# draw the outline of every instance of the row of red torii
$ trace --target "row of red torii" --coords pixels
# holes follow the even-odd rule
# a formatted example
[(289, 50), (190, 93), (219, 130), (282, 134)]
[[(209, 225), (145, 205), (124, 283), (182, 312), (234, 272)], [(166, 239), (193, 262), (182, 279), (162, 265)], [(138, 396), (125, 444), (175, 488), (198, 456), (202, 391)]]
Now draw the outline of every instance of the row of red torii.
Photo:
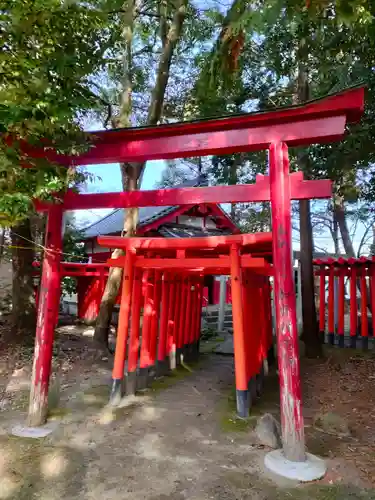
[[(125, 258), (111, 264), (124, 267), (123, 287), (113, 376), (112, 399), (116, 400), (124, 373), (125, 353), (132, 303), (134, 274), (141, 265), (163, 272), (172, 267), (191, 280), (197, 279), (206, 270), (231, 275), (232, 285), (236, 384), (239, 415), (247, 414), (249, 403), (249, 373), (246, 356), (253, 343), (244, 326), (246, 305), (255, 297), (254, 286), (245, 283), (256, 282), (256, 277), (273, 274), (277, 348), (280, 388), (283, 450), (266, 455), (266, 465), (276, 472), (299, 479), (313, 479), (325, 473), (324, 465), (306, 453), (302, 409), (296, 316), (296, 302), (292, 269), (291, 220), (291, 200), (331, 197), (331, 183), (327, 180), (304, 181), (302, 173), (289, 173), (288, 147), (336, 141), (343, 138), (347, 123), (358, 122), (364, 110), (364, 88), (354, 88), (303, 105), (217, 119), (133, 129), (122, 129), (92, 133), (93, 148), (78, 157), (57, 156), (46, 150), (25, 148), (30, 156), (43, 156), (67, 166), (121, 162), (134, 162), (250, 151), (269, 150), (269, 176), (259, 176), (255, 184), (247, 185), (203, 187), (117, 193), (81, 194), (67, 192), (60, 203), (35, 202), (36, 209), (48, 213), (46, 240), (39, 296), (33, 374), (28, 421), (33, 425), (42, 425), (46, 419), (54, 331), (57, 321), (60, 296), (60, 272), (63, 211), (80, 209), (186, 205), (202, 203), (233, 203), (270, 201), (272, 217), (272, 244), (270, 235), (236, 235), (228, 237), (212, 237), (183, 240), (99, 237), (99, 244), (109, 248), (122, 248), (126, 250)], [(272, 247), (272, 269), (263, 256), (252, 257), (252, 247), (267, 240)], [(199, 333), (191, 331), (186, 338), (199, 340)]]

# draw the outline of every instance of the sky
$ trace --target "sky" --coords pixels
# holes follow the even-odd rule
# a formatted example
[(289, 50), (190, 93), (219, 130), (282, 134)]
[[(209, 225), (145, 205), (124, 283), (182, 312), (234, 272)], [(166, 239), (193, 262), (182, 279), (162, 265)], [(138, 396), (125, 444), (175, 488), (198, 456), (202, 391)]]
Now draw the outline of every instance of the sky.
[[(86, 167), (87, 171), (96, 177), (94, 181), (87, 184), (83, 191), (88, 192), (117, 192), (122, 190), (121, 177), (119, 163), (114, 164), (108, 164), (90, 165)], [(166, 166), (166, 162), (162, 160), (153, 161), (147, 162), (142, 184), (142, 190), (147, 190), (154, 189), (156, 184), (161, 180), (162, 172)], [(112, 209), (102, 209), (100, 210), (90, 210), (74, 211), (74, 215), (77, 222), (78, 227), (83, 228), (89, 225), (103, 217), (112, 211)], [(327, 231), (319, 234), (314, 234), (314, 243), (317, 251), (325, 250), (330, 253), (334, 253), (334, 246), (331, 234)], [(359, 224), (353, 236), (353, 243), (356, 251), (365, 230), (363, 225)], [(292, 244), (294, 250), (299, 250), (300, 246), (299, 242), (300, 236), (298, 231), (292, 230)], [(94, 120), (86, 124), (86, 130), (93, 131), (102, 129), (102, 125)], [(222, 208), (227, 211), (231, 210), (229, 204), (225, 204)]]
[[(86, 170), (96, 177), (94, 182), (87, 183), (85, 188), (81, 192), (117, 192), (122, 190), (121, 177), (119, 163), (114, 164), (109, 164), (89, 165)], [(165, 161), (160, 160), (147, 162), (142, 184), (142, 190), (149, 190), (154, 188), (156, 183), (160, 181), (162, 173), (166, 165)], [(78, 210), (74, 211), (74, 215), (77, 222), (78, 227), (84, 227), (107, 215), (113, 209), (101, 209), (99, 210)]]
[[(117, 192), (122, 190), (121, 177), (119, 163), (115, 164), (106, 164), (92, 165), (87, 167), (87, 171), (95, 176), (95, 181), (87, 184), (81, 192)], [(147, 162), (142, 185), (142, 190), (147, 190), (154, 189), (156, 184), (161, 180), (161, 176), (163, 171), (166, 166), (166, 162), (162, 160), (153, 161)], [(112, 211), (112, 209), (101, 209), (99, 210), (84, 210), (74, 211), (75, 218), (77, 222), (77, 226), (81, 228), (85, 227), (100, 219)], [(317, 251), (324, 249), (329, 252), (334, 252), (333, 240), (328, 232), (313, 235)], [(358, 246), (364, 232), (364, 226), (359, 225), (354, 236), (354, 246), (358, 248)], [(293, 230), (292, 234), (293, 242), (293, 250), (300, 250), (299, 240), (300, 236), (298, 231)], [(227, 204), (222, 207), (229, 212), (230, 205)]]
[[(86, 167), (87, 171), (95, 176), (94, 182), (88, 183), (83, 191), (88, 192), (117, 192), (122, 190), (121, 177), (119, 163), (114, 164), (108, 164), (90, 165)], [(153, 161), (147, 162), (142, 184), (142, 190), (147, 190), (154, 189), (156, 184), (161, 180), (162, 173), (166, 166), (166, 162), (162, 160)], [(74, 211), (77, 227), (84, 228), (110, 213), (113, 209), (102, 209), (100, 210), (90, 210)], [(317, 251), (326, 251), (330, 253), (334, 253), (334, 244), (331, 235), (327, 230), (322, 233), (314, 234), (314, 243)], [(355, 252), (357, 250), (365, 230), (365, 224), (358, 224), (352, 235)], [(292, 244), (294, 250), (300, 250), (300, 243), (299, 245), (300, 236), (299, 231), (293, 229), (292, 234)], [(86, 130), (93, 131), (102, 129), (101, 123), (92, 121), (86, 124)], [(221, 207), (229, 213), (230, 208), (230, 204), (226, 204)], [(369, 245), (366, 245), (363, 249), (366, 254), (369, 250)], [(340, 241), (340, 243), (343, 254), (344, 250)], [(367, 236), (372, 237), (372, 232)]]

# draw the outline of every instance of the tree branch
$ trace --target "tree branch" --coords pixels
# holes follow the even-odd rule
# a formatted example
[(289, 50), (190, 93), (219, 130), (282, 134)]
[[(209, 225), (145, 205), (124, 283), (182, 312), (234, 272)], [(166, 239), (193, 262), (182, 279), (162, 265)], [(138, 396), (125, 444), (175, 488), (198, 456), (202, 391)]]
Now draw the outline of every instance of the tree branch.
[(167, 5), (165, 0), (164, 0), (158, 3), (158, 10), (160, 21), (160, 36), (163, 48), (164, 48), (167, 42), (167, 31), (168, 27), (167, 20)]
[(173, 53), (181, 33), (183, 24), (185, 18), (187, 7), (187, 0), (180, 0), (167, 35), (167, 40), (160, 58), (155, 85), (151, 97), (151, 101), (147, 121), (148, 125), (156, 125), (160, 119), (161, 115), (166, 88), (169, 76)]
[(370, 230), (373, 226), (373, 224), (372, 224), (368, 226), (364, 232), (364, 233), (360, 241), (357, 254), (358, 258), (361, 254), (361, 252), (362, 248), (367, 240), (366, 239)]
[(133, 58), (136, 57), (140, 56), (140, 55), (148, 53), (150, 54), (154, 52), (154, 47), (153, 47), (150, 45), (148, 45), (137, 51), (133, 52)]
[(158, 12), (158, 14), (145, 11), (138, 11), (137, 14), (142, 15), (153, 18), (160, 19), (164, 19), (172, 21), (174, 19), (170, 16), (167, 16), (161, 13), (159, 14)]

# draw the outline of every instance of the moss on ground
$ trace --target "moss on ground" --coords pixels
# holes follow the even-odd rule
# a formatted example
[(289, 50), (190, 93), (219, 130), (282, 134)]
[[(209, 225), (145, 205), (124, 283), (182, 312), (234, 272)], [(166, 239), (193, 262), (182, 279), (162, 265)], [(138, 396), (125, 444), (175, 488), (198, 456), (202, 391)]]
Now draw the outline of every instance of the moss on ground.
[(199, 360), (193, 362), (187, 363), (185, 362), (177, 367), (175, 370), (171, 370), (167, 375), (159, 377), (154, 379), (150, 385), (149, 389), (153, 392), (157, 392), (165, 389), (174, 385), (185, 378), (190, 376), (200, 367), (202, 363), (201, 357)]
[(375, 500), (375, 490), (363, 489), (347, 485), (337, 484), (333, 485), (311, 484), (299, 484), (293, 487), (282, 487), (278, 486), (272, 481), (258, 474), (246, 472), (232, 471), (228, 471), (224, 475), (222, 479), (241, 493), (246, 491), (248, 495), (243, 498), (252, 498), (251, 493), (253, 492), (255, 498), (261, 500)]
[(278, 378), (276, 373), (269, 375), (265, 381), (264, 390), (262, 395), (251, 408), (249, 418), (243, 419), (237, 417), (236, 406), (236, 390), (234, 386), (225, 394), (218, 408), (218, 414), (222, 431), (227, 432), (244, 432), (254, 428), (259, 416), (265, 413), (270, 413), (274, 414), (279, 412), (279, 393)]
[(110, 393), (110, 387), (107, 383), (106, 385), (101, 385), (93, 386), (86, 390), (82, 394), (82, 399), (85, 405), (90, 406), (97, 407), (101, 407), (107, 404), (109, 399)]
[(375, 490), (366, 490), (344, 485), (309, 485), (307, 486), (301, 486), (291, 489), (283, 490), (281, 489), (275, 490), (274, 494), (268, 498), (274, 500), (375, 500)]
[(234, 413), (229, 416), (223, 416), (220, 421), (220, 426), (222, 431), (230, 433), (235, 432), (235, 433), (242, 432), (247, 432), (247, 431), (255, 428), (257, 420), (256, 417), (251, 416), (245, 419), (239, 417)]
[(108, 404), (110, 389), (109, 385), (99, 385), (90, 387), (85, 390), (76, 393), (70, 400), (68, 407), (63, 405), (57, 400), (55, 404), (51, 404), (48, 413), (48, 418), (62, 418), (75, 412), (79, 411), (83, 411), (87, 409), (99, 409), (104, 407)]
[(236, 413), (236, 391), (234, 386), (226, 393), (219, 405), (218, 412), (220, 423), (221, 430), (228, 433), (235, 432), (245, 432), (254, 427), (256, 423), (256, 419), (252, 415), (246, 419), (239, 418)]
[(72, 414), (72, 410), (68, 408), (64, 407), (56, 407), (48, 410), (48, 418), (55, 419), (63, 418), (64, 417)]
[(209, 354), (214, 352), (215, 349), (222, 340), (217, 340), (217, 338), (212, 338), (208, 340), (202, 340), (200, 343), (200, 352), (205, 354)]
[[(73, 401), (72, 408), (63, 407), (58, 404), (52, 404), (47, 415), (51, 418), (62, 418), (70, 414), (74, 411), (92, 408), (102, 409), (107, 408), (110, 394), (110, 385), (97, 385), (88, 388), (81, 392), (75, 393)], [(142, 401), (142, 393), (157, 392), (174, 385), (180, 381), (193, 374), (202, 364), (202, 357), (198, 361), (187, 363), (183, 363), (167, 375), (159, 377), (153, 380), (145, 391), (140, 391), (139, 398), (139, 403), (135, 402), (133, 406), (138, 406)], [(120, 405), (119, 409), (111, 408), (112, 419), (115, 420), (124, 415), (124, 408)]]

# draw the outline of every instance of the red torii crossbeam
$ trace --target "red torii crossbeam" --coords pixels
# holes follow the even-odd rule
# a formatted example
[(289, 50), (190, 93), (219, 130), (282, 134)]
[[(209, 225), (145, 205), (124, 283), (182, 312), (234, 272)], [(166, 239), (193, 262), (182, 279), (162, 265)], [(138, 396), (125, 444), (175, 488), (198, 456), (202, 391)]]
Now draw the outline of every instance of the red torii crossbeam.
[[(276, 318), (282, 423), (283, 457), (271, 455), (266, 464), (275, 471), (278, 459), (304, 463), (306, 459), (300, 383), (296, 309), (291, 257), (292, 256), (290, 200), (329, 196), (327, 181), (303, 181), (289, 173), (288, 147), (339, 140), (344, 137), (346, 125), (359, 120), (364, 108), (364, 88), (355, 88), (306, 104), (277, 110), (218, 119), (142, 128), (105, 131), (90, 134), (94, 147), (79, 157), (60, 157), (45, 150), (24, 146), (25, 155), (50, 157), (64, 165), (141, 161), (261, 150), (269, 150), (269, 179), (265, 178), (253, 186), (236, 186), (208, 188), (195, 188), (187, 191), (175, 189), (172, 194), (167, 190), (133, 193), (98, 195), (74, 195), (70, 193), (62, 198), (62, 204), (50, 208), (45, 204), (37, 204), (38, 210), (49, 210), (49, 218), (42, 278), (41, 298), (39, 302), (32, 390), (29, 413), (31, 422), (38, 424), (44, 422), (46, 414), (52, 340), (57, 317), (58, 303), (59, 265), (61, 253), (61, 213), (67, 209), (123, 206), (157, 206), (175, 203), (182, 205), (200, 202), (209, 203), (241, 202), (271, 200)], [(321, 474), (315, 471), (308, 479), (316, 479)], [(305, 474), (300, 480), (307, 480)]]
[[(252, 184), (187, 188), (126, 192), (80, 194), (70, 191), (63, 197), (64, 210), (103, 208), (120, 208), (158, 206), (191, 205), (206, 203), (238, 203), (271, 201), (269, 176), (257, 175), (256, 182)], [(304, 181), (302, 172), (290, 173), (291, 200), (312, 199), (324, 199), (331, 197), (331, 180), (318, 180)], [(35, 200), (35, 208), (39, 211), (47, 211), (52, 204)]]

